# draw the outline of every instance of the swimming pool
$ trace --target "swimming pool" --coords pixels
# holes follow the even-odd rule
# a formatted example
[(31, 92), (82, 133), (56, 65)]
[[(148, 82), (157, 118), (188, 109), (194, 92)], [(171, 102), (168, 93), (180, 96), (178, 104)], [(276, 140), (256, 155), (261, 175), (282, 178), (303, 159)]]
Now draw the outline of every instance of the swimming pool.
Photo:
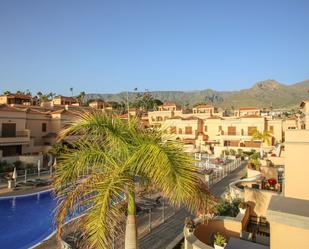
[(4, 197), (0, 198), (0, 248), (11, 249), (27, 249), (42, 241), (54, 231), (53, 218), (54, 211), (57, 203), (53, 196), (52, 190), (50, 190), (28, 195), (11, 197)]

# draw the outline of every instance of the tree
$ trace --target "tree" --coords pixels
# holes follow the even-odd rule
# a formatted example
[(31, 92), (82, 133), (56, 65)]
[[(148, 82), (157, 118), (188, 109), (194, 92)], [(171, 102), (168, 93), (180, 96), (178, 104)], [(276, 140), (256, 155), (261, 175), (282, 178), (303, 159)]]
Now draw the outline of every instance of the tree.
[(72, 96), (73, 96), (73, 87), (70, 87), (70, 91)]
[[(136, 183), (134, 179), (139, 178), (142, 186), (154, 185), (176, 206), (183, 204), (192, 212), (197, 211), (206, 213), (215, 201), (199, 178), (198, 169), (193, 163), (192, 157), (183, 151), (182, 143), (174, 141), (166, 141), (163, 134), (156, 130), (141, 129), (136, 119), (131, 119), (127, 122), (100, 112), (84, 114), (58, 135), (61, 140), (69, 135), (78, 134), (79, 138), (74, 142), (74, 149), (68, 148), (60, 157), (57, 164), (54, 186), (60, 200), (57, 210), (56, 219), (58, 227), (58, 234), (61, 235), (62, 227), (68, 214), (73, 214), (78, 208), (89, 207), (83, 218), (83, 222), (79, 223), (85, 235), (87, 248), (111, 248), (111, 241), (126, 219), (125, 238), (125, 249), (137, 249), (136, 207), (135, 203)], [(124, 197), (128, 203), (126, 212), (120, 207)]]
[(79, 100), (80, 104), (83, 104), (84, 102), (84, 98), (86, 94), (83, 90), (81, 93), (80, 91), (80, 93), (77, 97)]
[(12, 93), (11, 92), (7, 90), (3, 92), (4, 95), (8, 95)]
[(270, 131), (266, 131), (266, 130), (263, 132), (262, 133), (257, 130), (253, 133), (252, 138), (253, 139), (258, 139), (262, 141), (262, 143), (267, 143), (267, 145), (270, 145), (271, 144), (271, 140), (272, 134)]
[(48, 101), (50, 101), (56, 94), (51, 92), (46, 94), (45, 94), (40, 91), (38, 92), (36, 93), (38, 94), (36, 94), (38, 98), (40, 103)]
[(264, 154), (263, 145), (266, 142), (268, 146), (271, 144), (272, 133), (271, 132), (266, 130), (263, 132), (262, 133), (257, 130), (253, 133), (252, 137), (253, 141), (254, 139), (258, 139), (262, 141), (261, 146), (261, 156), (262, 158)]
[(141, 109), (146, 112), (150, 110), (156, 109), (157, 107), (158, 106), (163, 104), (162, 101), (153, 98), (152, 94), (146, 90), (146, 91), (141, 93), (139, 92), (136, 93), (135, 98), (135, 99), (132, 104), (133, 107)]

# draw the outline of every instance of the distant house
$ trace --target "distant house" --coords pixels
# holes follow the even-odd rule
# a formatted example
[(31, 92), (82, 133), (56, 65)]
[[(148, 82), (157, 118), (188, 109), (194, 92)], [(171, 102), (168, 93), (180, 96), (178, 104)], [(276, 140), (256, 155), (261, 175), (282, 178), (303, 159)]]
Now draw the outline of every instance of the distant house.
[(95, 109), (104, 109), (108, 106), (110, 105), (108, 104), (103, 100), (101, 99), (94, 99), (96, 100), (92, 100), (89, 102), (89, 106)]
[(174, 103), (166, 103), (158, 107), (158, 111), (175, 111), (181, 109)]
[(78, 107), (79, 103), (79, 102), (77, 98), (72, 97), (68, 97), (59, 95), (60, 96), (55, 96), (52, 101), (52, 105), (77, 105)]
[(261, 110), (259, 108), (255, 107), (240, 107), (240, 108), (234, 111), (234, 116), (238, 117), (249, 116), (260, 116), (261, 114)]
[(32, 96), (28, 95), (20, 94), (5, 94), (0, 96), (0, 104), (7, 104), (24, 105), (29, 105), (30, 107), (32, 100)]
[(214, 107), (210, 105), (199, 105), (192, 108), (193, 115), (194, 114), (209, 114), (207, 115), (211, 116), (216, 112), (217, 112), (215, 107)]

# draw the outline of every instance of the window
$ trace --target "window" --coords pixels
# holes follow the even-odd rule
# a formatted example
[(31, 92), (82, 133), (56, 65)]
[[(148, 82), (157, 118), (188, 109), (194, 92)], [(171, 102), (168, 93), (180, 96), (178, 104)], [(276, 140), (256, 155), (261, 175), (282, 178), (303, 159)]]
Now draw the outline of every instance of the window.
[(271, 127), (270, 125), (269, 130), (272, 134), (274, 131), (274, 127), (272, 126)]
[(185, 127), (185, 134), (192, 134), (192, 127)]
[(218, 126), (218, 132), (221, 132), (222, 130), (222, 126)]
[(228, 135), (236, 135), (236, 127), (232, 126), (229, 126), (228, 129)]
[(207, 132), (208, 129), (206, 125), (204, 128), (205, 133), (206, 132)]
[(47, 130), (47, 124), (46, 123), (42, 123), (42, 132), (46, 132)]
[(16, 135), (16, 124), (14, 123), (3, 123), (2, 126), (2, 134), (1, 132), (2, 137), (15, 137)]
[(176, 126), (171, 126), (170, 129), (170, 133), (172, 134), (176, 134)]
[(182, 129), (180, 127), (178, 130), (178, 134), (182, 134)]
[(253, 135), (256, 130), (257, 132), (257, 127), (248, 127), (248, 135), (251, 136)]

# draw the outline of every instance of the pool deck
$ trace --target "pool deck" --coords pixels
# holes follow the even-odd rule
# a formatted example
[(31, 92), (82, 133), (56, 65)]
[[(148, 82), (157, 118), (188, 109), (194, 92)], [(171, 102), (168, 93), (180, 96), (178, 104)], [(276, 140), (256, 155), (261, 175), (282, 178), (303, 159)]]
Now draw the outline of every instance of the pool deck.
[(25, 195), (34, 193), (46, 190), (53, 188), (49, 185), (50, 186), (35, 187), (27, 189), (17, 190), (11, 190), (7, 188), (0, 189), (0, 197), (5, 197), (14, 196)]

